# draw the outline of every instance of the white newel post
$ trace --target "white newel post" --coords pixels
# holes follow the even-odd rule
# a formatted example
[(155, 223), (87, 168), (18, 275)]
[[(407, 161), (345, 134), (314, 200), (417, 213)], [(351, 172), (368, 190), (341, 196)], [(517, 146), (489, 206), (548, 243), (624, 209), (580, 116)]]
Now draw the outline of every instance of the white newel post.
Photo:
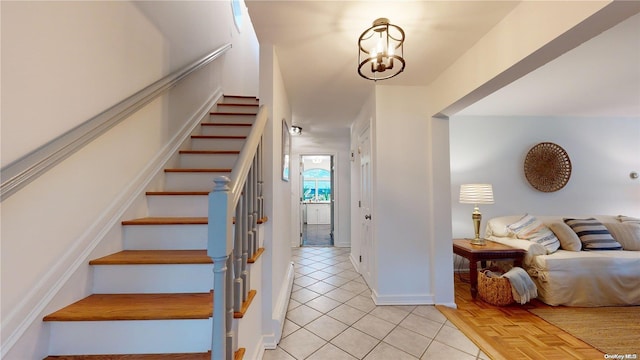
[(207, 253), (214, 263), (214, 296), (212, 330), (212, 344), (211, 360), (226, 360), (232, 358), (233, 354), (228, 345), (233, 343), (233, 333), (228, 319), (228, 308), (233, 306), (233, 297), (232, 282), (226, 279), (232, 277), (231, 270), (227, 265), (231, 265), (230, 257), (233, 251), (233, 236), (231, 227), (233, 222), (234, 206), (231, 200), (229, 184), (231, 180), (225, 176), (221, 176), (214, 179), (215, 185), (213, 191), (209, 193), (209, 199), (208, 240)]

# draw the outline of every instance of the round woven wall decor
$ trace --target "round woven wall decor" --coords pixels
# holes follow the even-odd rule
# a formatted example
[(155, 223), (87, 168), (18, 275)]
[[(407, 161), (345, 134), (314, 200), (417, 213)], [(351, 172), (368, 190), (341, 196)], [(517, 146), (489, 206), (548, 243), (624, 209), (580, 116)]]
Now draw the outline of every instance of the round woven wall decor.
[(542, 142), (531, 148), (527, 154), (524, 163), (524, 170), (526, 178), (531, 185), (537, 190), (545, 192), (552, 192), (560, 190), (568, 183), (571, 173), (572, 166), (567, 152), (557, 144), (549, 142)]

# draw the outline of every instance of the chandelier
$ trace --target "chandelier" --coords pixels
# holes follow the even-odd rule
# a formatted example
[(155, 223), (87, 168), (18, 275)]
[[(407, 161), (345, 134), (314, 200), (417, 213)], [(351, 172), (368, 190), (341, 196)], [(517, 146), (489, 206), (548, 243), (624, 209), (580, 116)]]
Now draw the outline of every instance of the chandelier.
[(358, 41), (359, 48), (358, 63), (358, 71), (359, 75), (366, 79), (377, 81), (391, 78), (397, 75), (403, 71), (405, 67), (405, 61), (403, 57), (403, 46), (405, 38), (404, 31), (398, 26), (389, 23), (389, 20), (385, 18), (379, 18), (373, 22), (373, 26), (363, 32)]

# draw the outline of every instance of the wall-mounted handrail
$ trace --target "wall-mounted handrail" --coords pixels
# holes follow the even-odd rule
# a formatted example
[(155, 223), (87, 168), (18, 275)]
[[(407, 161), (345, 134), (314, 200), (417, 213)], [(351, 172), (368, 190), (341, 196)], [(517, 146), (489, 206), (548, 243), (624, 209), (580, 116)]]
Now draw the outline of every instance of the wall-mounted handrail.
[(102, 112), (38, 148), (30, 153), (0, 169), (1, 184), (0, 189), (0, 202), (4, 200), (59, 163), (151, 101), (174, 86), (190, 74), (200, 69), (219, 57), (232, 47), (229, 42), (188, 65), (162, 78)]

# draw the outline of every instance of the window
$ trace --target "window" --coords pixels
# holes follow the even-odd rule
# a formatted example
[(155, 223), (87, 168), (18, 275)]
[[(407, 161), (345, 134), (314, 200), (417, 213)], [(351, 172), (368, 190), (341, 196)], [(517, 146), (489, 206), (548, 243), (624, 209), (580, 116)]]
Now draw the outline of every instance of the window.
[(303, 172), (304, 181), (303, 182), (303, 201), (331, 201), (331, 190), (330, 171), (323, 169), (310, 169)]

